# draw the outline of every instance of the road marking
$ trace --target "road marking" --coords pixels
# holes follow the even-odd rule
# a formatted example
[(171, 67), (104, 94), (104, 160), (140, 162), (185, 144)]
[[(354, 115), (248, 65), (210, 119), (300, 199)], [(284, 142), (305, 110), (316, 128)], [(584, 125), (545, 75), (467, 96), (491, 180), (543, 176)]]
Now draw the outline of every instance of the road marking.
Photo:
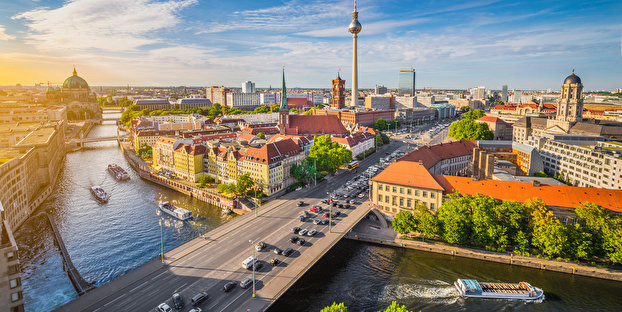
[(182, 288), (188, 284), (187, 282), (185, 283), (179, 287), (179, 288), (172, 292), (175, 293), (180, 292)]
[[(237, 297), (224, 307), (220, 312), (221, 312), (225, 311), (228, 307), (236, 301), (250, 289), (252, 288), (246, 288), (248, 289), (244, 289), (244, 291)], [(261, 280), (262, 279), (257, 279), (256, 278), (255, 283), (259, 280)]]
[(126, 295), (124, 294), (118, 297), (113, 300), (112, 300), (102, 306), (105, 306), (103, 307), (107, 306), (112, 303), (124, 297)]

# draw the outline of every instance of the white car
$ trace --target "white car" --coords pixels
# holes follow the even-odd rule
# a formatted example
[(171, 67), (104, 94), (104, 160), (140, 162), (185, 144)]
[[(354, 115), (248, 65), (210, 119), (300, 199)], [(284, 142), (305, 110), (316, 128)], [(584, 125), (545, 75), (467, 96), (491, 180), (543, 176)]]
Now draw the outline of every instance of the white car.
[(196, 307), (192, 309), (187, 312), (202, 312), (202, 309), (198, 307)]
[(162, 303), (157, 307), (158, 311), (163, 312), (172, 312), (172, 310), (170, 306), (169, 305), (165, 303)]

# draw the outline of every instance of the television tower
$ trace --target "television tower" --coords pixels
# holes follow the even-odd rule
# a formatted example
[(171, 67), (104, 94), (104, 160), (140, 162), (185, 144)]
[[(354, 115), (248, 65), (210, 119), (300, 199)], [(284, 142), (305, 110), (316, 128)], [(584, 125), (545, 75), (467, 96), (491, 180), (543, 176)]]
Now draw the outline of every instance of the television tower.
[(362, 27), (358, 20), (358, 13), (356, 4), (356, 0), (354, 2), (354, 10), (352, 13), (352, 21), (349, 26), (349, 30), (353, 35), (353, 60), (352, 83), (352, 102), (351, 106), (356, 106), (358, 97), (358, 76), (357, 71), (358, 73), (357, 62), (357, 34), (361, 31)]

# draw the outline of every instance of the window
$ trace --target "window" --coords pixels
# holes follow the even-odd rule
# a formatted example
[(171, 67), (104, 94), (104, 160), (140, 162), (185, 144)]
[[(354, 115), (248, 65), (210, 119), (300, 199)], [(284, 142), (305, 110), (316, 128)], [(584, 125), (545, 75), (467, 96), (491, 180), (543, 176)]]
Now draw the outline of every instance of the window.
[(427, 197), (427, 191), (423, 191), (422, 193), (423, 197)]
[(382, 185), (378, 184), (378, 190), (382, 190)]
[(12, 293), (11, 296), (11, 301), (13, 302), (17, 301), (21, 299), (21, 292), (15, 292), (17, 293)]
[(407, 189), (407, 194), (410, 195), (411, 195), (411, 189)]
[(403, 194), (404, 192), (404, 188), (400, 187), (400, 193)]
[(396, 186), (392, 187), (392, 192), (396, 193), (397, 192), (397, 188), (395, 187)]
[(385, 202), (388, 203), (390, 202), (390, 199), (388, 195), (386, 196), (385, 197)]
[(385, 191), (389, 191), (389, 187), (387, 184), (385, 187)]
[(382, 201), (382, 195), (378, 195), (377, 197), (377, 201), (379, 202)]
[(6, 256), (8, 261), (12, 261), (16, 256), (14, 252), (12, 251), (10, 251), (6, 253)]
[(411, 199), (407, 199), (407, 207), (409, 207), (410, 209), (411, 205)]
[(420, 191), (419, 190), (415, 190), (415, 196), (419, 196), (420, 195)]
[(434, 208), (434, 204), (432, 203), (430, 203), (430, 209), (433, 210)]
[(434, 192), (430, 192), (430, 196), (431, 198), (435, 198), (435, 193)]
[(9, 282), (10, 288), (12, 289), (19, 286), (20, 284), (20, 279), (18, 278), (14, 278), (16, 279), (11, 279)]
[(400, 197), (399, 202), (399, 206), (402, 207), (403, 207), (404, 203), (404, 199)]

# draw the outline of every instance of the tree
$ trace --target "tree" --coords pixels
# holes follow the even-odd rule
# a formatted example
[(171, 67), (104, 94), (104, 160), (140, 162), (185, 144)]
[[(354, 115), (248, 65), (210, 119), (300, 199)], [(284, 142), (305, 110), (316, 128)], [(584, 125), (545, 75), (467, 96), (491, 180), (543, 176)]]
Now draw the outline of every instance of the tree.
[(337, 143), (332, 141), (328, 134), (323, 136), (318, 136), (314, 138), (314, 144), (311, 148), (308, 160), (317, 163), (317, 170), (322, 171), (334, 172), (340, 167), (352, 160), (352, 155), (351, 151)]
[(474, 110), (470, 110), (462, 114), (462, 115), (465, 119), (476, 120), (484, 116), (485, 114), (484, 110), (478, 109)]
[[(465, 199), (468, 203), (470, 207), (472, 218), (472, 222), (471, 241), (476, 244), (484, 246), (490, 249), (495, 242), (501, 236), (505, 236), (506, 232), (505, 228), (499, 224), (498, 220), (495, 213), (495, 207), (498, 205), (496, 199), (488, 196), (465, 196)], [(502, 244), (507, 244), (507, 238)]]
[(383, 311), (378, 311), (381, 312), (413, 312), (406, 308), (406, 306), (398, 304), (396, 301), (393, 301), (390, 306), (389, 306)]
[(237, 187), (235, 183), (230, 183), (232, 184), (219, 184), (217, 187), (217, 192), (223, 194), (230, 194), (237, 195)]
[(439, 234), (439, 223), (436, 215), (432, 214), (428, 208), (421, 202), (415, 209), (413, 214), (417, 222), (417, 226), (416, 231), (428, 237), (433, 237)]
[(251, 189), (255, 184), (252, 178), (249, 173), (246, 173), (238, 177), (236, 186), (235, 187), (238, 195), (245, 195), (249, 189)]
[(604, 236), (604, 244), (603, 246), (607, 256), (613, 263), (622, 264), (622, 219), (618, 216), (609, 221), (606, 226), (603, 230)]
[(198, 181), (198, 187), (203, 188), (209, 183), (213, 183), (214, 182), (214, 178), (206, 174), (203, 174), (199, 176)]
[(347, 312), (348, 310), (346, 306), (342, 303), (336, 304), (338, 303), (333, 302), (333, 304), (322, 309), (320, 312)]
[(266, 140), (266, 138), (265, 134), (264, 134), (261, 132), (260, 131), (257, 135), (257, 137), (261, 139)]
[(302, 114), (306, 115), (313, 115), (313, 109), (310, 109), (308, 110)]
[(387, 123), (384, 119), (380, 118), (378, 120), (374, 122), (372, 128), (373, 128), (377, 130), (385, 130), (387, 127)]
[(297, 114), (299, 114), (299, 110), (295, 108), (291, 108), (293, 109), (290, 109), (290, 112)]
[(526, 200), (525, 205), (531, 213), (531, 224), (533, 236), (532, 243), (533, 245), (541, 250), (543, 254), (549, 257), (554, 257), (562, 255), (564, 251), (568, 249), (568, 232), (564, 226), (553, 214), (546, 206), (546, 204), (541, 199), (536, 199), (534, 200)]
[(416, 225), (416, 220), (413, 215), (413, 214), (407, 211), (401, 211), (394, 217), (391, 224), (395, 232), (403, 235), (408, 234), (415, 231)]
[(494, 133), (489, 129), (487, 124), (482, 122), (476, 122), (471, 119), (465, 119), (451, 123), (449, 129), (449, 136), (457, 140), (492, 140), (494, 137)]
[(303, 183), (313, 181), (317, 176), (317, 172), (316, 168), (312, 165), (312, 160), (307, 159), (300, 164), (296, 164), (292, 165), (290, 172), (293, 177), (299, 182)]
[(439, 209), (437, 216), (441, 225), (441, 234), (444, 240), (450, 243), (462, 244), (466, 243), (470, 235), (472, 224), (471, 215), (469, 209), (469, 198), (456, 194), (450, 194), (449, 196), (450, 200), (443, 203)]

